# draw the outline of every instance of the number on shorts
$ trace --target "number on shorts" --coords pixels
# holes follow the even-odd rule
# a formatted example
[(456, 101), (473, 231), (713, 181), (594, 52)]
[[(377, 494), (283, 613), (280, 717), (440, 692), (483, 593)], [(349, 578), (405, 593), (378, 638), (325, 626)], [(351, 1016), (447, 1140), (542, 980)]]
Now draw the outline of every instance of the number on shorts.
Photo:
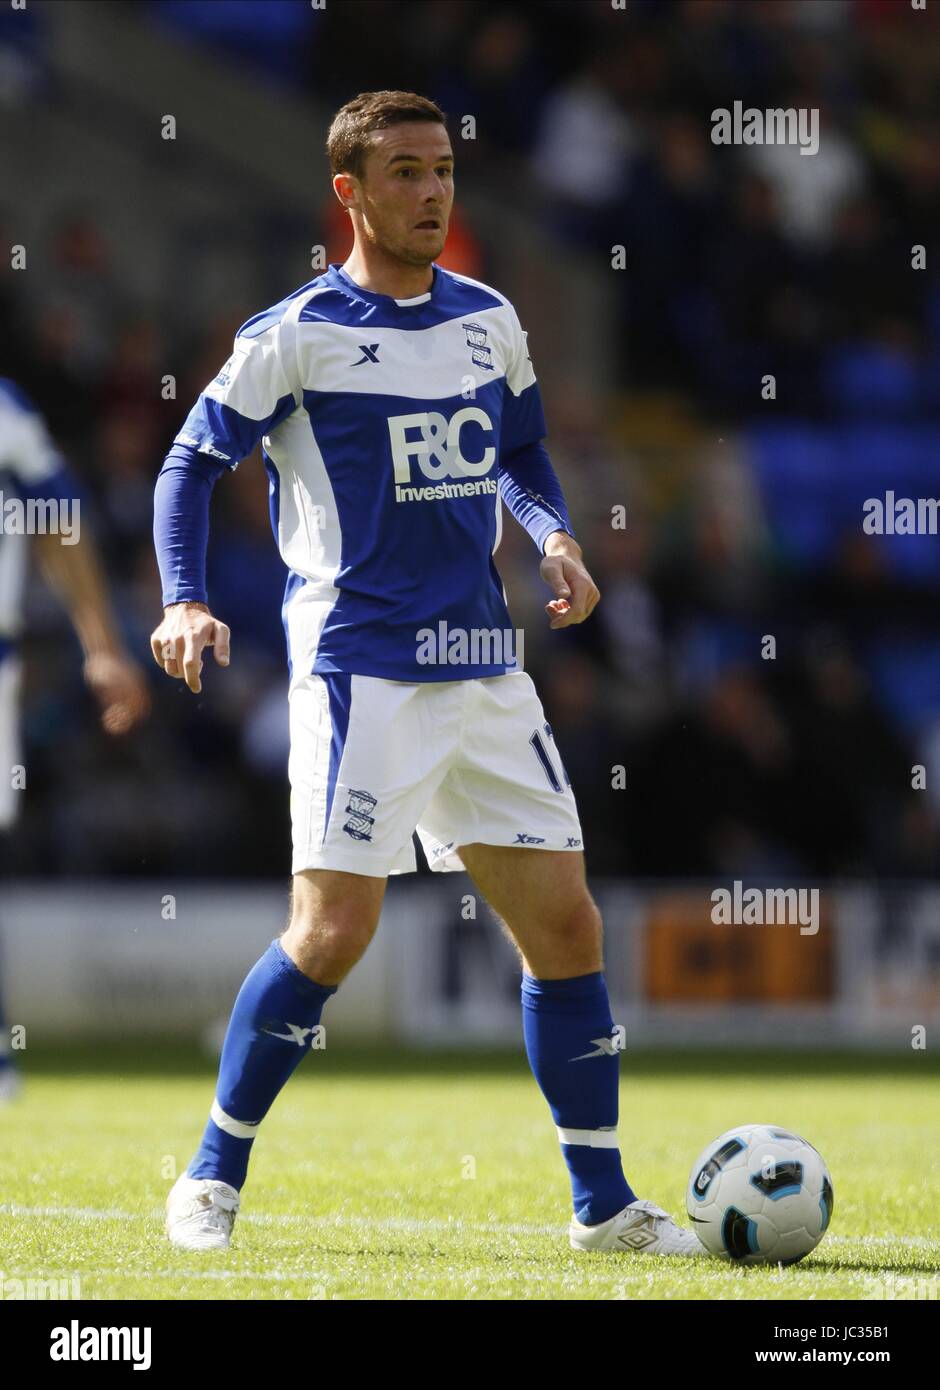
[[(563, 793), (564, 789), (559, 779), (551, 758), (538, 729), (531, 736), (529, 741), (538, 759), (553, 790), (558, 793)], [(558, 760), (566, 785), (570, 786), (570, 779), (559, 755)], [(550, 725), (546, 722), (543, 727), (550, 741), (555, 742)]]

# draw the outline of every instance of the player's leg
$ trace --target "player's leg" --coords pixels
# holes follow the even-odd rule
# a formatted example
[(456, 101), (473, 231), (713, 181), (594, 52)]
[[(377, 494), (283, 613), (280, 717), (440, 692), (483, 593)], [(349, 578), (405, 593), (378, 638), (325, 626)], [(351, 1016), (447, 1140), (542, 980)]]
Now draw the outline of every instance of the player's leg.
[(309, 978), (329, 987), (337, 987), (365, 952), (376, 930), (388, 877), (374, 877), (343, 871), (312, 869), (294, 875), (289, 927), (281, 938), (281, 945), (297, 969)]
[(526, 1048), (535, 1077), (550, 1106), (571, 1180), (575, 1215), (569, 1232), (577, 1248), (636, 1248), (658, 1253), (704, 1253), (693, 1234), (677, 1227), (660, 1207), (636, 1197), (623, 1175), (617, 1138), (619, 1061), (603, 968), (601, 921), (586, 884), (580, 823), (569, 780), (531, 679), (523, 673), (473, 682), (456, 766), (422, 816), (417, 830), (432, 868), (441, 871), (466, 867), (517, 943), (523, 962), (522, 1004)]
[(298, 872), (294, 877), (290, 924), (280, 939), (275, 939), (248, 974), (235, 1001), (224, 1040), (215, 1095), (200, 1146), (167, 1198), (166, 1230), (172, 1244), (190, 1250), (228, 1247), (253, 1144), (261, 1123), (288, 1080), (314, 1044), (325, 1003), (368, 946), (378, 922), (386, 878), (320, 869)]
[(290, 771), (294, 885), (290, 925), (251, 970), (236, 1001), (223, 1046), (217, 1092), (199, 1151), (168, 1197), (167, 1232), (173, 1243), (189, 1249), (227, 1246), (258, 1125), (313, 1042), (325, 1003), (368, 946), (377, 925), (388, 873), (415, 868), (412, 834), (422, 806), (445, 772), (448, 752), (460, 723), (459, 689), (433, 699), (428, 687), (364, 677), (299, 677), (292, 686)]
[(290, 924), (280, 940), (274, 940), (249, 973), (236, 999), (223, 1044), (216, 1094), (200, 1147), (187, 1169), (188, 1177), (217, 1179), (240, 1191), (245, 1181), (252, 1146), (261, 1123), (276, 1098), (315, 1041), (324, 1005), (365, 951), (378, 924), (386, 879), (339, 871), (313, 870), (295, 875)]
[(692, 1232), (678, 1227), (661, 1207), (645, 1199), (638, 1199), (623, 1174), (617, 1133), (620, 1049), (616, 1045), (603, 967), (601, 917), (587, 889), (582, 854), (474, 843), (460, 847), (460, 856), (478, 888), (499, 916), (520, 951), (523, 968), (522, 996), (525, 1045), (533, 1073), (550, 1107), (570, 1178), (575, 1215), (569, 1231), (571, 1245), (582, 1250), (632, 1249), (646, 1253), (704, 1256), (705, 1250)]
[(525, 1045), (532, 1071), (550, 1107), (571, 1179), (574, 1211), (581, 1224), (599, 1224), (637, 1199), (623, 1173), (617, 1139), (619, 1068), (620, 1061), (603, 970), (601, 917), (586, 885), (583, 854), (479, 844), (460, 846), (460, 856), (478, 889), (508, 929), (519, 950), (523, 967), (522, 998)]
[(603, 969), (603, 929), (600, 914), (587, 888), (584, 854), (477, 843), (459, 846), (460, 858), (484, 897), (510, 933), (519, 951), (524, 972), (543, 980), (561, 979), (597, 973)]
[(526, 1048), (535, 1077), (552, 1110), (572, 1184), (575, 1212), (583, 1223), (602, 1223), (636, 1198), (622, 1172), (616, 1136), (619, 1062), (603, 971), (601, 920), (586, 884), (580, 824), (571, 787), (531, 679), (525, 673), (468, 682), (468, 705), (457, 764), (422, 816), (417, 830), (432, 867), (443, 871), (464, 866), (517, 943), (523, 959), (522, 1005)]

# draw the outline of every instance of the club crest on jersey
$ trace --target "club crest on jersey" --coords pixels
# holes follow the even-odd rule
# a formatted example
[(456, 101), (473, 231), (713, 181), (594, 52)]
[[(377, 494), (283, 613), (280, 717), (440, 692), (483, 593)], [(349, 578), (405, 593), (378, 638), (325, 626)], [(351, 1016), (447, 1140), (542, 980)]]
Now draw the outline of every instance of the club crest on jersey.
[(482, 326), (473, 322), (460, 324), (467, 334), (467, 344), (471, 349), (471, 360), (475, 365), (488, 370), (495, 370), (494, 365), (491, 359), (491, 350), (487, 344), (487, 330)]

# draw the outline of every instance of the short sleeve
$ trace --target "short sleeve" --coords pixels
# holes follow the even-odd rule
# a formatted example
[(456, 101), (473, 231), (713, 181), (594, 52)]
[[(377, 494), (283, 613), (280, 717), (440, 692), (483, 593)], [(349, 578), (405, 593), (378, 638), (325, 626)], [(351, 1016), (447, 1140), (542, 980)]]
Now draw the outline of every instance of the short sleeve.
[(501, 452), (505, 456), (518, 449), (537, 442), (548, 434), (539, 388), (527, 344), (527, 338), (514, 308), (509, 305), (511, 340), (506, 369), (500, 433)]
[(191, 447), (221, 462), (233, 470), (241, 459), (251, 453), (258, 441), (295, 410), (296, 402), (281, 362), (279, 322), (251, 321), (235, 336), (232, 354), (216, 376), (200, 394), (173, 443)]

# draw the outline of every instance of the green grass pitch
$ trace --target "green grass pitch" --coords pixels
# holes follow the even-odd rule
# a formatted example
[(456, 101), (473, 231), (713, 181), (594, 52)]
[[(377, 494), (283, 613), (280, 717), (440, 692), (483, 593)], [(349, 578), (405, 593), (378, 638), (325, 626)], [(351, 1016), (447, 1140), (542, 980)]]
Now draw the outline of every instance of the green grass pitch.
[(567, 1246), (568, 1185), (549, 1113), (521, 1054), (460, 1056), (393, 1051), (312, 1053), (261, 1127), (230, 1252), (197, 1256), (174, 1251), (162, 1235), (162, 1204), (174, 1172), (183, 1170), (198, 1140), (212, 1095), (215, 1068), (192, 1049), (129, 1049), (108, 1043), (99, 1048), (27, 1055), (23, 1096), (0, 1113), (0, 1279), (79, 1278), (82, 1299), (828, 1299), (939, 1298), (940, 1272), (937, 1189), (940, 1107), (935, 1104), (938, 1067), (921, 1052), (894, 1058), (834, 1055), (625, 1053), (622, 1065), (620, 1132), (626, 1172), (637, 1194), (657, 1201), (684, 1223), (684, 1189), (691, 1163), (706, 1143), (737, 1122), (772, 1122), (798, 1131), (821, 1149), (834, 1179), (835, 1207), (831, 1229), (813, 1255), (790, 1269), (734, 1269), (714, 1260), (690, 1262), (628, 1253), (581, 1255)]

